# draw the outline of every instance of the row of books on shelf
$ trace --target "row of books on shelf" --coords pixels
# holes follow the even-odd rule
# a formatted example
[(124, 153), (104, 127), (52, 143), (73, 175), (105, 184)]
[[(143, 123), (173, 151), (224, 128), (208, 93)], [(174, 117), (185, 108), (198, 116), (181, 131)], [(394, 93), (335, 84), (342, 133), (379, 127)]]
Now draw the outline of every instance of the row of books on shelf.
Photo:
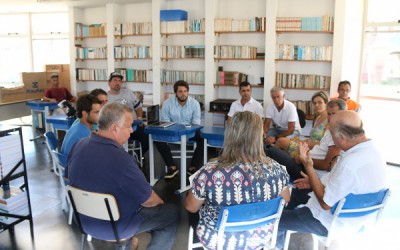
[(175, 21), (162, 21), (160, 24), (160, 31), (162, 34), (169, 33), (167, 34), (174, 33), (192, 33), (201, 32), (199, 33), (205, 32), (205, 20), (204, 18), (202, 19), (189, 20)]
[(247, 79), (248, 75), (240, 72), (234, 71), (217, 71), (216, 76), (216, 82), (217, 84), (234, 85), (239, 85), (240, 82), (247, 81)]
[(153, 80), (153, 74), (151, 69), (147, 70), (138, 70), (132, 69), (118, 68), (120, 69), (115, 69), (115, 71), (120, 72), (123, 76), (124, 77), (123, 79), (124, 81), (133, 82), (152, 82)]
[(204, 71), (183, 71), (165, 70), (161, 70), (161, 75), (160, 73), (161, 81), (162, 82), (176, 82), (180, 80), (183, 80), (189, 83), (202, 84), (206, 83), (205, 82), (205, 78)]
[[(27, 215), (29, 212), (29, 208), (27, 196), (26, 192), (23, 192), (18, 188), (10, 186), (11, 197), (7, 198), (3, 198), (3, 189), (0, 189), (0, 212), (3, 213), (19, 215)], [(15, 218), (5, 215), (1, 216), (0, 217), (0, 222), (3, 223), (9, 224), (17, 220), (17, 218)]]
[(328, 15), (320, 17), (276, 17), (276, 31), (315, 31), (334, 32), (334, 18)]
[(296, 107), (304, 112), (308, 117), (309, 118), (315, 116), (315, 112), (314, 110), (312, 101), (295, 100), (291, 100), (291, 101)]
[(116, 59), (135, 58), (143, 59), (147, 58), (148, 59), (152, 57), (152, 51), (151, 46), (147, 46), (127, 45), (122, 45), (120, 46), (114, 46), (114, 56)]
[(114, 34), (115, 36), (134, 35), (143, 35), (152, 34), (152, 23), (150, 22), (143, 22), (139, 23), (122, 23), (114, 24)]
[(106, 69), (92, 69), (80, 68), (76, 68), (76, 79), (79, 81), (107, 81), (108, 79), (108, 70)]
[(203, 45), (178, 46), (168, 45), (162, 45), (161, 48), (161, 57), (164, 58), (204, 58), (205, 54), (205, 46)]
[(326, 89), (330, 88), (331, 81), (331, 77), (329, 76), (316, 75), (308, 74), (297, 74), (283, 73), (277, 72), (276, 75), (276, 82), (278, 86), (285, 88), (301, 88), (322, 89)]
[(301, 45), (279, 44), (276, 49), (276, 58), (284, 60), (304, 60), (327, 61), (332, 61), (332, 46), (323, 46)]
[(101, 36), (106, 36), (106, 24), (102, 23), (103, 24), (93, 24), (87, 25), (80, 23), (76, 23), (75, 28), (75, 35), (78, 37), (89, 37), (94, 36), (92, 37)]
[(214, 20), (214, 28), (215, 32), (234, 32), (255, 31), (265, 31), (266, 18), (264, 17), (255, 17), (251, 19), (242, 19), (222, 18), (218, 18)]
[(107, 49), (106, 47), (100, 48), (95, 48), (79, 47), (75, 47), (76, 49), (76, 59), (106, 59), (107, 57)]
[(252, 46), (248, 46), (230, 45), (222, 45), (218, 46), (214, 46), (214, 56), (215, 58), (219, 58), (236, 59), (234, 58), (241, 59), (253, 59), (257, 58), (257, 48)]

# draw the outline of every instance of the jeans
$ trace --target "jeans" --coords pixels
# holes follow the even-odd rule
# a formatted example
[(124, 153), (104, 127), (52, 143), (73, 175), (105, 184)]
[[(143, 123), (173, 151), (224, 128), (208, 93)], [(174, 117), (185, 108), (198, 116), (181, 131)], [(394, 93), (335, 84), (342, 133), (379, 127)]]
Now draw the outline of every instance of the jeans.
[(304, 168), (302, 164), (297, 164), (294, 159), (287, 152), (276, 147), (270, 147), (265, 149), (265, 152), (267, 156), (275, 160), (276, 161), (280, 164), (286, 166), (286, 169), (292, 181), (297, 179), (302, 178), (300, 171), (304, 171)]
[(314, 218), (309, 208), (305, 207), (301, 207), (303, 208), (299, 208), (292, 210), (283, 210), (281, 218), (279, 224), (278, 231), (278, 235), (276, 247), (280, 249), (283, 249), (285, 241), (286, 235), (286, 231), (289, 230), (296, 231), (302, 233), (310, 233), (315, 234), (321, 236), (327, 236), (328, 231), (322, 224), (320, 221)]
[(148, 208), (141, 208), (140, 214), (144, 219), (139, 228), (136, 234), (139, 234), (143, 232), (150, 232), (152, 236), (150, 243), (147, 247), (148, 250), (156, 250), (163, 249), (167, 250), (172, 249), (175, 240), (177, 228), (178, 228), (180, 219), (180, 214), (178, 209), (175, 205), (166, 203), (166, 204)]
[[(189, 166), (192, 167), (196, 167), (196, 169), (200, 169), (203, 165), (203, 161), (204, 157), (203, 158), (204, 148), (204, 140), (205, 139), (201, 138), (200, 131), (198, 130), (193, 138), (196, 142), (197, 145), (192, 158)], [(162, 142), (155, 142), (155, 144), (157, 148), (164, 160), (167, 167), (176, 166), (171, 153), (171, 150), (167, 144), (168, 143)]]
[[(288, 129), (280, 128), (270, 128), (266, 135), (267, 139), (270, 136), (274, 136), (276, 137), (283, 132), (287, 130)], [(298, 137), (300, 135), (300, 131), (298, 130), (294, 130), (294, 132), (290, 135), (286, 136), (286, 138), (291, 138)]]

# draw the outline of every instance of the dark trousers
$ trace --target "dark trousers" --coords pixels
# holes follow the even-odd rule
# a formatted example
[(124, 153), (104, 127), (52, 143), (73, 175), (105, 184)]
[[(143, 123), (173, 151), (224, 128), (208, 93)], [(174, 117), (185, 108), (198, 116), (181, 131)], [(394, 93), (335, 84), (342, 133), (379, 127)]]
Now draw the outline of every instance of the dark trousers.
[[(197, 145), (192, 158), (189, 166), (192, 167), (193, 165), (197, 169), (201, 168), (203, 165), (204, 140), (200, 135), (200, 131), (196, 131), (196, 133), (194, 137), (193, 138), (196, 142)], [(168, 143), (162, 142), (155, 142), (155, 144), (157, 148), (164, 160), (167, 167), (176, 166), (172, 156), (171, 150), (167, 144)]]
[(273, 159), (279, 163), (280, 164), (286, 166), (286, 169), (292, 181), (303, 177), (301, 175), (300, 172), (304, 170), (304, 166), (301, 164), (297, 164), (295, 161), (287, 152), (275, 147), (268, 147), (270, 148), (266, 148), (265, 152), (267, 156)]
[(144, 126), (139, 125), (135, 131), (131, 134), (131, 139), (136, 140), (140, 142), (142, 147), (142, 151), (143, 155), (148, 151), (149, 147), (149, 138), (148, 134), (145, 134), (144, 131)]

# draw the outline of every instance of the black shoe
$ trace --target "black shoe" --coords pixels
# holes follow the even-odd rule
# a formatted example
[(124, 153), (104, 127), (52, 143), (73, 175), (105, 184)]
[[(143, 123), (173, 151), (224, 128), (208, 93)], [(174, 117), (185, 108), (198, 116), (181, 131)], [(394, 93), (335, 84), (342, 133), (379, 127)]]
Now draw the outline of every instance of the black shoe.
[(179, 170), (177, 168), (173, 170), (174, 169), (168, 168), (168, 171), (164, 177), (166, 179), (171, 179), (175, 177), (179, 172)]

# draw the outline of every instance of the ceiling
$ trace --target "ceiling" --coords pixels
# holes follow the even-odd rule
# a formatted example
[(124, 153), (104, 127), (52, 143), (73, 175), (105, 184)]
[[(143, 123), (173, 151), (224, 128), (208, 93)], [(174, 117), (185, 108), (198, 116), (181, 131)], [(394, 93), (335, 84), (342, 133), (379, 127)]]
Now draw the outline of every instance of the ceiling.
[(103, 6), (108, 3), (115, 3), (119, 4), (132, 3), (136, 3), (151, 2), (151, 0), (2, 0), (0, 3), (0, 13), (27, 12), (36, 12), (59, 11), (65, 11), (70, 6), (80, 6), (84, 7), (93, 6)]

